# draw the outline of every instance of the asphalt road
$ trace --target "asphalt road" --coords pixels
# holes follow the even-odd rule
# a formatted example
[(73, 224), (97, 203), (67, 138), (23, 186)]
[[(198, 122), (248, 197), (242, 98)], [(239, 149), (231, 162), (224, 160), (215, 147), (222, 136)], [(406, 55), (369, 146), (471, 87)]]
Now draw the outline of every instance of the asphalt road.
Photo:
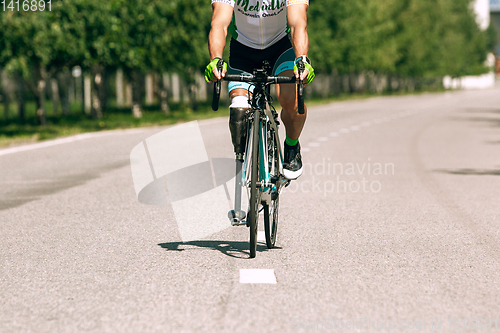
[[(256, 259), (248, 259), (248, 228), (230, 227), (203, 240), (182, 243), (171, 206), (149, 206), (137, 202), (128, 155), (136, 144), (165, 128), (107, 132), (0, 152), (0, 332), (307, 332), (311, 331), (382, 332), (500, 332), (500, 89), (454, 92), (397, 97), (380, 97), (312, 107), (301, 140), (306, 173), (281, 194), (278, 248), (269, 251), (261, 241)], [(209, 157), (233, 157), (226, 117), (199, 122)], [(240, 283), (247, 269), (258, 269), (257, 273), (268, 273), (272, 283)]]

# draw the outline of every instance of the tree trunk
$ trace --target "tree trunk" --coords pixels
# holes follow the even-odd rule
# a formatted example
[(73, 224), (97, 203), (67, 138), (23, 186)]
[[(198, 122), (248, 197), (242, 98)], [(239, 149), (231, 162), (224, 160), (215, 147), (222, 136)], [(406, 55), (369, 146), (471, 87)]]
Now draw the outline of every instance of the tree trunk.
[(198, 109), (197, 94), (196, 89), (196, 85), (192, 83), (189, 86), (189, 96), (191, 104), (191, 107), (193, 111), (197, 111)]
[(153, 75), (154, 74), (151, 73), (147, 74), (145, 79), (146, 95), (146, 104), (147, 106), (151, 106), (153, 104), (154, 100), (154, 80)]
[(4, 109), (4, 119), (7, 123), (9, 116), (10, 102), (10, 98), (9, 93), (4, 91), (3, 97)]
[(93, 78), (92, 83), (92, 89), (94, 93), (92, 95), (92, 105), (91, 112), (92, 118), (97, 119), (102, 119), (102, 99), (104, 82), (103, 75), (103, 67), (100, 65), (93, 65), (92, 68), (92, 74)]
[(8, 122), (9, 115), (10, 101), (9, 90), (7, 86), (8, 83), (6, 82), (7, 80), (6, 73), (0, 70), (0, 85), (3, 97), (4, 111), (4, 120)]
[(134, 69), (132, 72), (132, 112), (134, 117), (138, 118), (142, 117), (142, 98), (141, 83), (143, 82), (142, 77), (142, 76), (138, 70)]
[(41, 77), (38, 81), (37, 88), (38, 93), (37, 100), (37, 120), (40, 125), (46, 125), (47, 122), (46, 119), (45, 96), (46, 80), (42, 78)]
[(124, 78), (123, 71), (122, 69), (118, 69), (116, 73), (116, 98), (117, 106), (121, 109), (124, 105)]
[(103, 112), (107, 109), (109, 93), (109, 82), (110, 72), (108, 68), (102, 67), (101, 76), (101, 82), (98, 92), (101, 105), (101, 109)]
[(82, 102), (82, 106), (84, 114), (89, 115), (91, 114), (92, 103), (91, 92), (92, 83), (92, 79), (87, 73), (86, 75), (82, 75), (83, 82), (82, 89), (82, 94), (83, 98)]
[(172, 95), (174, 103), (178, 103), (181, 102), (181, 89), (180, 84), (181, 86), (179, 75), (175, 73), (173, 74), (172, 75)]
[(161, 82), (162, 82), (160, 90), (159, 88), (160, 94), (160, 103), (161, 109), (165, 114), (169, 114), (169, 109), (167, 97), (168, 97), (167, 89), (168, 85), (168, 75), (165, 73), (163, 73)]
[(58, 76), (58, 82), (61, 83), (60, 95), (62, 96), (62, 107), (63, 115), (65, 116), (69, 116), (70, 112), (70, 105), (69, 107), (70, 100), (70, 96), (72, 92), (71, 86), (72, 80), (71, 72), (63, 72), (65, 73), (60, 73)]
[(38, 123), (44, 126), (47, 124), (46, 108), (45, 104), (46, 98), (45, 94), (46, 92), (46, 88), (47, 76), (45, 68), (42, 66), (40, 66), (37, 75), (37, 119)]
[(58, 81), (56, 78), (52, 78), (50, 79), (52, 98), (53, 110), (53, 114), (58, 114), (59, 110), (60, 102), (59, 89), (58, 85)]
[(16, 73), (16, 77), (18, 85), (19, 96), (18, 113), (19, 118), (22, 124), (25, 120), (25, 87), (24, 82), (20, 73)]
[(132, 102), (132, 84), (129, 82), (128, 81), (125, 87), (125, 106), (131, 108), (133, 103)]

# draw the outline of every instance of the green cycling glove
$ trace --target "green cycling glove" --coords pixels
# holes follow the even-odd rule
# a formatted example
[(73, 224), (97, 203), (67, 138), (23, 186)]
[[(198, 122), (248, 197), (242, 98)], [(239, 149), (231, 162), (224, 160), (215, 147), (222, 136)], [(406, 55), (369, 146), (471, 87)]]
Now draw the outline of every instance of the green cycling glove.
[(304, 65), (304, 68), (308, 70), (309, 73), (308, 74), (305, 80), (306, 85), (307, 84), (310, 84), (313, 80), (315, 77), (314, 69), (313, 68), (310, 63), (309, 59), (307, 57), (303, 56), (304, 57), (299, 57), (295, 62), (293, 69), (294, 71), (298, 71), (298, 67), (297, 65), (299, 61), (302, 61)]
[(217, 68), (217, 65), (220, 59), (221, 60), (223, 61), (223, 70), (227, 70), (228, 66), (226, 62), (223, 60), (219, 58), (215, 58), (206, 66), (205, 73), (205, 79), (207, 83), (208, 83), (213, 80), (213, 79), (215, 75), (213, 71), (213, 70)]

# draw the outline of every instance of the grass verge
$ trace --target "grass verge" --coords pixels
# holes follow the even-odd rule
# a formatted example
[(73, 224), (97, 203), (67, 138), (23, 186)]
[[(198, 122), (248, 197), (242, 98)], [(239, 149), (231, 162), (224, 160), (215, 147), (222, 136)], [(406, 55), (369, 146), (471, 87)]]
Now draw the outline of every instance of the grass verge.
[[(230, 115), (227, 107), (222, 107), (216, 112), (212, 111), (208, 105), (200, 105), (196, 112), (191, 109), (181, 105), (174, 106), (170, 112), (166, 114), (159, 110), (154, 108), (143, 110), (142, 118), (134, 118), (129, 110), (121, 109), (107, 110), (101, 119), (94, 119), (82, 113), (79, 107), (72, 108), (70, 115), (66, 116), (58, 114), (49, 114), (47, 117), (47, 125), (42, 126), (37, 123), (33, 105), (27, 105), (27, 114), (23, 123), (17, 118), (10, 117), (8, 121), (4, 120), (0, 121), (0, 147), (5, 147), (23, 144), (83, 133), (107, 130), (169, 125), (184, 122), (226, 116)], [(4, 114), (2, 108), (0, 108), (0, 114)], [(50, 106), (46, 109), (50, 110)]]

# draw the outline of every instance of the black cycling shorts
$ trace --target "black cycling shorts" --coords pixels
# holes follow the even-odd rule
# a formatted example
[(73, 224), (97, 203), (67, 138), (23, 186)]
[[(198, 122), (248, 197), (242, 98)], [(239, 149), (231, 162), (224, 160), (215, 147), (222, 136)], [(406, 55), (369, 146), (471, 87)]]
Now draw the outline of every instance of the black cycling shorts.
[[(290, 39), (287, 36), (276, 43), (265, 49), (261, 50), (250, 48), (233, 39), (230, 42), (230, 50), (228, 74), (240, 74), (241, 72), (252, 73), (254, 69), (261, 69), (264, 61), (268, 61), (272, 71), (267, 75), (277, 75), (287, 70), (292, 70), (294, 64), (295, 56)], [(234, 89), (244, 89), (253, 91), (253, 86), (243, 82), (233, 82), (229, 82), (228, 89), (230, 93)]]

